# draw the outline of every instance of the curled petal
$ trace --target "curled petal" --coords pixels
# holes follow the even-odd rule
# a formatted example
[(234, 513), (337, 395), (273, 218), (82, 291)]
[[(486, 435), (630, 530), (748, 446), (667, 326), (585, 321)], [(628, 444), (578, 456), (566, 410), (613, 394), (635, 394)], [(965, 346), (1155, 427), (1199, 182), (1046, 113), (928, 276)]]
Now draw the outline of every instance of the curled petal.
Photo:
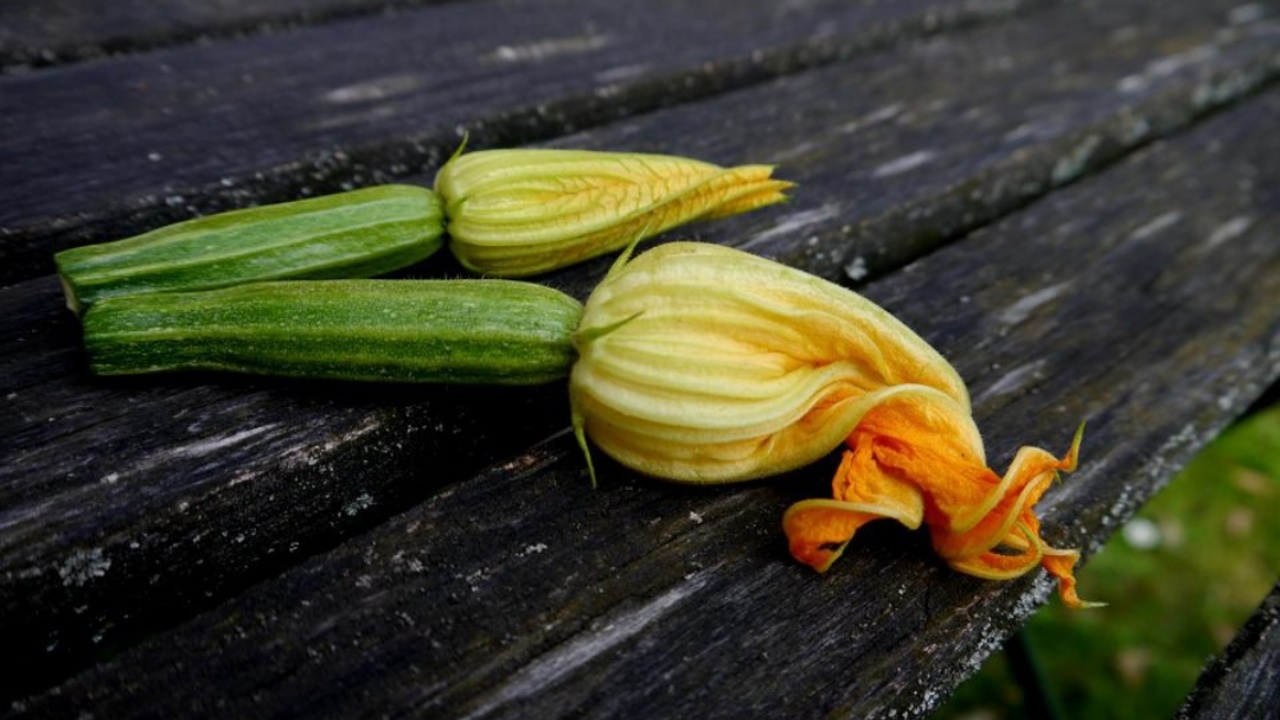
[(1080, 557), (1079, 551), (1072, 549), (1059, 549), (1049, 546), (1040, 538), (1038, 520), (1027, 510), (1027, 521), (1019, 523), (1016, 532), (1003, 540), (1000, 545), (1004, 548), (1015, 548), (1021, 551), (1013, 554), (988, 551), (976, 556), (948, 561), (953, 568), (962, 572), (989, 579), (1013, 579), (1039, 566), (1044, 567), (1058, 582), (1059, 596), (1065, 606), (1074, 609), (1104, 607), (1105, 603), (1083, 601), (1078, 597), (1073, 569)]
[(949, 559), (948, 563), (953, 569), (985, 579), (998, 580), (1009, 580), (1020, 576), (1033, 569), (1041, 563), (1044, 557), (1044, 545), (1030, 534), (1030, 529), (1020, 526), (1018, 535), (1013, 535), (1003, 544), (1004, 548), (1016, 552), (1000, 552), (994, 549), (981, 552), (967, 557)]
[[(1060, 459), (1039, 448), (1022, 447), (1003, 478), (986, 468), (981, 443), (967, 410), (943, 394), (927, 389), (903, 388), (895, 393), (884, 393), (878, 403), (865, 411), (847, 441), (857, 462), (845, 462), (832, 482), (834, 501), (856, 501), (862, 514), (888, 502), (885, 489), (901, 486), (913, 488), (923, 504), (923, 521), (929, 526), (935, 551), (954, 569), (988, 579), (1011, 579), (1042, 565), (1059, 579), (1061, 597), (1071, 607), (1086, 607), (1075, 594), (1072, 568), (1079, 553), (1049, 548), (1039, 536), (1039, 522), (1032, 509), (1060, 471), (1075, 470), (1083, 427), (1077, 433), (1068, 452)], [(838, 524), (826, 517), (800, 513), (801, 502), (789, 510), (784, 525), (796, 560), (825, 570), (843, 548), (830, 537), (834, 530), (852, 531), (874, 518), (859, 515), (855, 525), (850, 519)], [(899, 485), (885, 485), (884, 477), (893, 477)], [(821, 523), (817, 528), (806, 527), (806, 523)]]
[(1106, 603), (1083, 601), (1077, 595), (1074, 568), (1081, 554), (1077, 550), (1052, 548), (1045, 546), (1043, 550), (1044, 556), (1042, 563), (1046, 570), (1059, 581), (1059, 595), (1065, 605), (1072, 608), (1077, 609), (1104, 607)]
[[(948, 525), (940, 525), (933, 536), (935, 550), (945, 558), (965, 557), (989, 550), (1009, 536), (1016, 522), (1021, 522), (1026, 527), (1039, 529), (1032, 508), (1056, 478), (1059, 470), (1069, 472), (1075, 469), (1082, 433), (1078, 431), (1068, 452), (1061, 460), (1040, 448), (1022, 447), (1005, 475), (976, 508), (964, 513), (966, 517), (961, 521), (953, 521)], [(976, 515), (978, 522), (970, 523), (968, 518)], [(986, 515), (978, 515), (978, 511), (985, 511)]]
[(933, 526), (932, 540), (935, 551), (942, 557), (949, 560), (967, 558), (987, 552), (1007, 541), (1013, 532), (1016, 521), (1025, 520), (1024, 515), (1031, 512), (1030, 508), (1043, 492), (1049, 483), (1048, 477), (1041, 482), (1026, 485), (1018, 495), (1012, 495), (1002, 500), (995, 509), (972, 528), (964, 532), (952, 532), (943, 525)]
[(861, 525), (875, 520), (895, 517), (895, 513), (900, 513), (899, 520), (909, 527), (918, 527), (919, 520), (903, 509), (884, 506), (850, 503), (832, 500), (812, 499), (793, 504), (784, 515), (783, 526), (788, 536), (790, 552), (794, 558), (820, 572), (825, 572), (840, 556)]
[(875, 464), (870, 447), (865, 444), (853, 450), (845, 451), (836, 481), (857, 479), (856, 487), (852, 482), (840, 500), (806, 500), (793, 504), (784, 515), (783, 523), (792, 556), (820, 572), (825, 572), (840, 555), (857, 530), (865, 523), (882, 518), (895, 519), (912, 530), (920, 526), (924, 511), (923, 498), (915, 487), (888, 473)]
[[(1084, 428), (1083, 424), (1078, 427), (1068, 452), (1060, 460), (1041, 448), (1021, 447), (1001, 480), (982, 502), (965, 514), (959, 514), (953, 530), (963, 532), (977, 524), (1001, 502), (1014, 493), (1026, 498), (1023, 507), (1029, 507), (1038, 501), (1043, 492), (1056, 477), (1058, 472), (1072, 472), (1077, 468), (1079, 450)], [(1029, 493), (1025, 489), (1031, 485), (1039, 488)], [(1013, 508), (1008, 512), (1017, 513), (1019, 509)]]

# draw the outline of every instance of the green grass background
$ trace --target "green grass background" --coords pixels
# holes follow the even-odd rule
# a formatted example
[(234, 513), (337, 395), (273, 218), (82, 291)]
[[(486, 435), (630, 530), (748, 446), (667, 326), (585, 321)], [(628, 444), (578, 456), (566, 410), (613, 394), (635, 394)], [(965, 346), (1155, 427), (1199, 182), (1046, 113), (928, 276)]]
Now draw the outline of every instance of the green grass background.
[[(1033, 617), (1026, 629), (1027, 641), (1065, 718), (1168, 718), (1180, 707), (1209, 658), (1222, 649), (1280, 578), (1280, 405), (1274, 405), (1235, 425), (1206, 448), (1079, 572), (1082, 598), (1110, 603), (1105, 609), (1072, 612), (1052, 602)], [(1007, 657), (997, 653), (932, 717), (936, 720), (1028, 720), (1018, 685), (1010, 677)]]

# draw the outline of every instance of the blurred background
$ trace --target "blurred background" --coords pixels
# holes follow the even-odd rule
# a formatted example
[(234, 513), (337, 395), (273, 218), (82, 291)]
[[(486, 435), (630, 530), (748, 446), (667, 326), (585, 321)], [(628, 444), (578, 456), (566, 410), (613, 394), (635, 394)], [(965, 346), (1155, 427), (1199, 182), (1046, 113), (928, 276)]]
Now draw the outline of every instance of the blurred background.
[(937, 720), (1042, 720), (1016, 678), (1015, 664), (1028, 657), (1044, 682), (1041, 686), (1060, 718), (1164, 718), (1176, 713), (1210, 657), (1222, 650), (1280, 577), (1280, 403), (1273, 403), (1234, 424), (1182, 471), (1078, 573), (1083, 598), (1110, 603), (1105, 609), (1072, 612), (1053, 602), (1036, 614), (1014, 646), (992, 656), (977, 675), (960, 687), (950, 701), (932, 716)]

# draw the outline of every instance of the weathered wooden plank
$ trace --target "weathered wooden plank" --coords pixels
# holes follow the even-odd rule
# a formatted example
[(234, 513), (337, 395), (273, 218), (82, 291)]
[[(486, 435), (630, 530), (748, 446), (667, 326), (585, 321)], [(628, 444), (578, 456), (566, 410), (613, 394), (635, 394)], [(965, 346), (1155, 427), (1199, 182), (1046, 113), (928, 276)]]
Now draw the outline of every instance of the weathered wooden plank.
[[(1030, 614), (1051, 588), (1044, 577), (989, 584), (950, 572), (931, 556), (924, 537), (887, 526), (867, 530), (828, 576), (819, 577), (787, 560), (777, 520), (790, 501), (822, 493), (831, 467), (814, 467), (772, 482), (718, 489), (678, 487), (641, 479), (612, 464), (601, 468), (602, 487), (592, 491), (571, 442), (563, 437), (512, 458), (301, 566), (16, 708), (14, 715), (204, 716), (341, 717), (375, 713), (463, 717), (562, 717), (923, 716)], [(864, 292), (917, 328), (955, 362), (974, 390), (975, 407), (998, 466), (1023, 442), (1064, 448), (1077, 421), (1090, 420), (1082, 467), (1041, 502), (1047, 537), (1056, 544), (1095, 548), (1192, 454), (1280, 376), (1280, 178), (1279, 93), (1272, 92), (1153, 147), (867, 287)]]
[(379, 182), (435, 167), (458, 145), (462, 128), (470, 129), (475, 146), (527, 142), (831, 61), (897, 39), (1042, 4), (1049, 0), (904, 0), (893, 3), (830, 0), (786, 5), (719, 0), (691, 3), (644, 0), (620, 5), (610, 0), (564, 0), (506, 6), (496, 0), (430, 6), (393, 17), (372, 17), (206, 46), (192, 46), (0, 79), (0, 181), (8, 200), (0, 210), (0, 283), (48, 271), (48, 253), (67, 246), (119, 236), (202, 212)]
[(1280, 583), (1278, 583), (1220, 656), (1206, 667), (1192, 692), (1176, 716), (1180, 720), (1224, 718), (1273, 718), (1280, 714)]
[(399, 10), (448, 0), (164, 0), (160, 2), (144, 0), (115, 0), (107, 4), (90, 0), (43, 0), (37, 4), (20, 0), (0, 0), (0, 70), (18, 70), (185, 43), (235, 36)]
[[(562, 388), (495, 392), (454, 388), (386, 389), (192, 377), (104, 382), (85, 376), (73, 318), (60, 310), (55, 281), (45, 278), (0, 291), (0, 370), (8, 412), (0, 419), (0, 455), (6, 458), (0, 497), (5, 532), (0, 540), (0, 613), (7, 642), (34, 657), (25, 669), (36, 684), (228, 597), (240, 588), (379, 520), (562, 427), (566, 413)], [(913, 242), (915, 229), (896, 225), (883, 235), (861, 235), (863, 222), (903, 208), (949, 207), (951, 233), (1024, 202), (1052, 186), (1059, 159), (1078, 171), (1078, 138), (1098, 135), (1096, 163), (1112, 160), (1119, 149), (1173, 128), (1158, 118), (1195, 116), (1197, 90), (1250, 75), (1266, 26), (1228, 29), (1184, 15), (1147, 15), (1153, 4), (1137, 3), (1126, 10), (1109, 6), (1085, 15), (1064, 9), (1043, 26), (1010, 25), (896, 49), (886, 57), (866, 58), (684, 108), (673, 109), (566, 140), (573, 145), (685, 152), (727, 162), (776, 157), (804, 189), (788, 207), (700, 229), (705, 238), (795, 258), (806, 269), (838, 277), (847, 257), (873, 257), (874, 243)], [(558, 275), (553, 282), (582, 297), (603, 270), (604, 262)], [(966, 202), (969, 190), (1001, 182), (997, 170), (1019, 181), (998, 203)], [(1179, 67), (1126, 94), (1115, 87), (1162, 63)], [(1009, 69), (1043, 67), (1047, 58), (1067, 58), (1048, 84)], [(907, 169), (900, 159), (939, 146), (949, 148), (935, 162)], [(1123, 29), (1129, 41), (1097, 46), (1096, 38)], [(1123, 130), (1141, 119), (1152, 129), (1144, 138)], [(1180, 51), (1208, 43), (1196, 56), (1212, 60), (1186, 60)], [(426, 275), (451, 272), (438, 265), (422, 269)]]
[(1140, 145), (1168, 135), (1280, 77), (1280, 23), (1266, 14), (1231, 13), (1227, 4), (1172, 7), (1130, 2), (1090, 8), (1063, 7), (1040, 14), (1026, 22), (922, 41), (904, 49), (790, 77), (719, 100), (713, 114), (698, 102), (664, 112), (658, 133), (643, 121), (578, 133), (547, 145), (602, 148), (619, 146), (679, 154), (693, 132), (715, 131), (703, 155), (724, 162), (742, 161), (737, 144), (743, 138), (755, 157), (781, 165), (780, 173), (800, 186), (786, 206), (694, 229), (711, 238), (778, 259), (829, 279), (857, 283), (928, 253), (950, 238), (1013, 211), (1040, 196), (1108, 164)]

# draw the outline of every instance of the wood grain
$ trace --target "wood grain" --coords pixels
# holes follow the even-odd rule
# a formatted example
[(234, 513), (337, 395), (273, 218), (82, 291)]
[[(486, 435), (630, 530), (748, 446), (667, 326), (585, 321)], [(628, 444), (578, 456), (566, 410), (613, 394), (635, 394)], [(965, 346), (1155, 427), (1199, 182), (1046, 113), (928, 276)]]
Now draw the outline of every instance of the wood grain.
[(48, 255), (64, 247), (129, 235), (196, 214), (383, 182), (438, 167), (469, 130), (474, 147), (531, 142), (830, 62), (902, 39), (1041, 6), (1048, 0), (903, 0), (891, 2), (825, 0), (785, 5), (718, 0), (693, 3), (647, 0), (620, 5), (610, 0), (558, 0), (552, 6), (483, 0), (426, 7), (392, 17), (374, 16), (223, 43), (177, 47), (144, 54), (0, 78), (0, 186), (6, 187), (6, 203), (0, 207), (0, 282), (11, 282), (49, 271)]
[[(372, 388), (202, 376), (106, 382), (86, 375), (74, 319), (62, 310), (55, 280), (43, 277), (0, 291), (0, 368), (8, 412), (0, 419), (0, 508), (6, 531), (0, 541), (0, 627), (12, 647), (32, 656), (15, 688), (38, 686), (162, 629), (472, 476), (478, 469), (561, 430), (567, 416), (562, 387), (522, 390)], [(803, 190), (785, 207), (691, 230), (700, 237), (782, 257), (813, 272), (849, 281), (878, 274), (877, 248), (890, 248), (899, 263), (1110, 161), (1136, 145), (1187, 124), (1213, 106), (1195, 104), (1201, 88), (1226, 87), (1221, 104), (1261, 82), (1274, 51), (1265, 22), (1243, 28), (1205, 23), (1206, 15), (1149, 15), (1155, 4), (1139, 3), (1082, 14), (1066, 9), (1043, 15), (1052, 23), (1016, 23), (941, 37), (565, 138), (556, 144), (682, 152), (725, 162), (773, 158)], [(551, 277), (551, 283), (583, 297), (606, 266), (605, 260)], [(1214, 47), (1122, 94), (1116, 86), (1172, 62), (1165, 49)], [(914, 216), (925, 224), (945, 221), (946, 233), (878, 219)], [(1050, 82), (1036, 82), (1036, 70), (1063, 56), (1083, 59), (1059, 64)], [(441, 263), (418, 269), (424, 275), (457, 274), (457, 268)], [(1096, 38), (1123, 30), (1126, 41), (1097, 46)], [(1097, 155), (1075, 152), (1091, 136)], [(1143, 136), (1131, 130), (1141, 120), (1151, 129)], [(902, 158), (937, 157), (914, 166)], [(1001, 193), (972, 191), (1004, 185)]]
[(277, 32), (282, 29), (380, 13), (391, 13), (404, 9), (451, 0), (189, 0), (116, 0), (107, 4), (90, 0), (44, 0), (38, 4), (17, 0), (0, 0), (0, 70), (16, 71), (113, 55), (256, 33)]
[[(777, 520), (790, 501), (822, 494), (831, 467), (815, 467), (770, 482), (720, 489), (669, 487), (606, 465), (600, 490), (591, 490), (570, 440), (561, 437), (496, 464), (361, 535), (62, 685), (54, 692), (19, 703), (14, 715), (207, 716), (344, 717), (378, 712), (453, 717), (562, 717), (923, 716), (1034, 610), (1051, 589), (1041, 574), (1010, 583), (981, 582), (949, 571), (932, 556), (923, 537), (889, 526), (869, 528), (827, 576), (817, 576), (787, 559)], [(1271, 92), (1115, 165), (864, 288), (866, 294), (906, 320), (949, 357), (969, 382), (995, 467), (1002, 466), (1020, 442), (1064, 449), (1077, 422), (1090, 421), (1080, 468), (1040, 503), (1047, 537), (1056, 544), (1094, 549), (1191, 455), (1280, 376), (1280, 166), (1268, 159), (1280, 152), (1280, 93)], [(1087, 566), (1081, 573), (1084, 595), (1091, 596)]]

